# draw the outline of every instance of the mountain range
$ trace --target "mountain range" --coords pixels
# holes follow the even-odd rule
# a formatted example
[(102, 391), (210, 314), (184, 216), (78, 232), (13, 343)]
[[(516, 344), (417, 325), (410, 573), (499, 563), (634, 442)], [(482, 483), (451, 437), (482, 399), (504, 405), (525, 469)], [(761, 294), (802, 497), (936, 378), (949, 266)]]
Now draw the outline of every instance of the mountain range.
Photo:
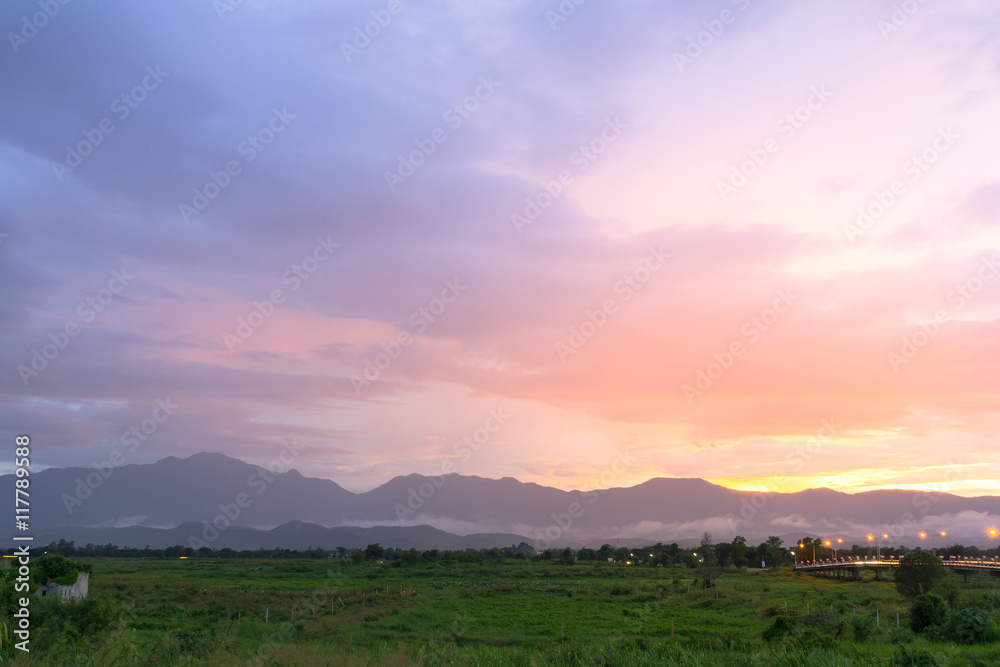
[[(469, 545), (508, 546), (523, 540), (538, 548), (599, 543), (607, 541), (689, 542), (708, 530), (718, 542), (740, 534), (753, 543), (770, 535), (788, 536), (792, 541), (806, 534), (844, 538), (845, 544), (864, 543), (866, 533), (888, 534), (895, 543), (916, 544), (918, 531), (947, 531), (950, 540), (987, 544), (985, 530), (1000, 518), (1000, 496), (968, 498), (937, 492), (883, 490), (849, 494), (823, 488), (791, 493), (760, 493), (732, 490), (700, 479), (654, 478), (633, 487), (569, 492), (509, 478), (493, 479), (455, 474), (429, 477), (414, 474), (395, 478), (368, 492), (352, 493), (331, 480), (305, 477), (295, 470), (275, 473), (218, 453), (199, 453), (186, 458), (168, 457), (152, 464), (133, 464), (102, 468), (49, 468), (31, 475), (31, 526), (40, 540), (50, 536), (84, 542), (126, 544), (130, 546), (187, 544), (187, 536), (219, 529), (218, 545), (234, 548), (313, 546), (327, 548), (379, 541), (384, 546), (427, 548), (465, 548)], [(0, 476), (0, 493), (14, 496), (14, 475)]]

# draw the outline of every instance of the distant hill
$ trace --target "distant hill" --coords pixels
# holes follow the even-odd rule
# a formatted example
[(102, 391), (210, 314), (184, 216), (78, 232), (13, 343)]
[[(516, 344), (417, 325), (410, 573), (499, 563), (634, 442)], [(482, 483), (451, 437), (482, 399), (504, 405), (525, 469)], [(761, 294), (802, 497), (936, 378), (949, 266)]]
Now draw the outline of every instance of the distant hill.
[[(152, 464), (126, 465), (102, 473), (84, 468), (48, 469), (31, 475), (31, 527), (38, 533), (58, 528), (175, 528), (187, 523), (219, 522), (238, 527), (288, 530), (288, 525), (331, 527), (377, 526), (437, 528), (441, 538), (487, 533), (505, 533), (539, 547), (588, 544), (625, 539), (655, 542), (688, 541), (709, 530), (719, 542), (739, 534), (756, 543), (770, 535), (805, 535), (842, 536), (847, 544), (863, 543), (866, 532), (890, 533), (893, 540), (913, 544), (918, 530), (946, 529), (950, 539), (985, 543), (985, 528), (1000, 517), (1000, 497), (965, 498), (948, 494), (893, 490), (847, 494), (823, 488), (788, 494), (734, 491), (699, 479), (656, 478), (632, 487), (592, 491), (565, 491), (509, 478), (495, 479), (453, 474), (435, 478), (413, 475), (397, 477), (370, 491), (354, 494), (330, 480), (304, 477), (295, 470), (275, 474), (222, 454), (202, 453), (185, 458), (169, 457)], [(0, 493), (13, 498), (13, 475), (0, 476)], [(355, 533), (343, 532), (330, 534), (347, 539)]]

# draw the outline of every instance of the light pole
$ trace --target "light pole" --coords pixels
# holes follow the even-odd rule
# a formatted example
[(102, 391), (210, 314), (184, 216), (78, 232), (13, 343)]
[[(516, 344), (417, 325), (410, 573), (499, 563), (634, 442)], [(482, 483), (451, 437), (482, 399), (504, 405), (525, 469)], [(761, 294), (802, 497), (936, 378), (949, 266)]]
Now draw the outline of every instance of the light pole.
[[(936, 547), (935, 538), (936, 537), (932, 536), (932, 554), (936, 556)], [(942, 537), (946, 537), (947, 534), (946, 531), (940, 531), (938, 534)]]
[(873, 542), (875, 538), (874, 537), (874, 536), (870, 534), (866, 536), (869, 543)]

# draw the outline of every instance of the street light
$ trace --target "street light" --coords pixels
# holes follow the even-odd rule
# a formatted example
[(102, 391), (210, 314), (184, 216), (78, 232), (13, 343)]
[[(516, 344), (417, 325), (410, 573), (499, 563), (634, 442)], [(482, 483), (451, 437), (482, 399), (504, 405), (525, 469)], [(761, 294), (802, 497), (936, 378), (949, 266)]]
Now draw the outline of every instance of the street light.
[(874, 541), (874, 539), (875, 539), (873, 535), (870, 534), (866, 536), (868, 541), (870, 542), (870, 543)]

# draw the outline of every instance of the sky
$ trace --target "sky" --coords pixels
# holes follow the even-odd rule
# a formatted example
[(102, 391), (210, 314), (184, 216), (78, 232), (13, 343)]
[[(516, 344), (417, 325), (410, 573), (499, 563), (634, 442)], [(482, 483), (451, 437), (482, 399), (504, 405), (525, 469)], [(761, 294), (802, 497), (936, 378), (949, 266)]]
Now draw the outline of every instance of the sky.
[(772, 0), (622, 3), (470, 0), (341, 2), (240, 0), (82, 3), (3, 2), (0, 64), (0, 438), (29, 434), (37, 467), (143, 463), (210, 450), (264, 465), (292, 445), (295, 469), (360, 492), (410, 472), (509, 477), (565, 489), (628, 486), (656, 477), (698, 477), (737, 489), (793, 491), (822, 486), (850, 492), (892, 487), (1000, 496), (1000, 148), (998, 77), (1000, 8), (988, 0), (929, 3), (858, 0), (820, 4)]

